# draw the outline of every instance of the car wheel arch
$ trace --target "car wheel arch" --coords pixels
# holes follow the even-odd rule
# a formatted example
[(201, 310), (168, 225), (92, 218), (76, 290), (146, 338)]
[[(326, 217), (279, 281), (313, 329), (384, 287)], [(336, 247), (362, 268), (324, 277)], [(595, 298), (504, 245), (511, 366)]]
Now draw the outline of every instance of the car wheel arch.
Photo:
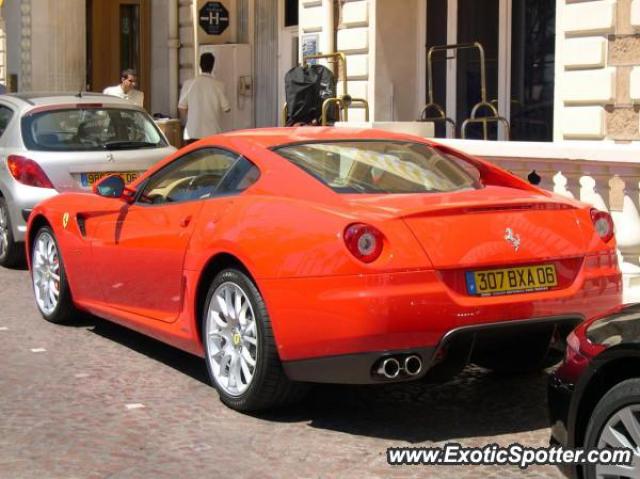
[(194, 320), (198, 333), (198, 337), (202, 345), (203, 337), (203, 331), (202, 316), (204, 309), (209, 286), (218, 273), (225, 269), (232, 268), (239, 270), (248, 276), (259, 291), (260, 289), (254, 276), (243, 262), (236, 256), (230, 253), (224, 252), (219, 252), (210, 258), (205, 264), (199, 277), (195, 293), (194, 316)]
[(43, 226), (49, 226), (53, 231), (53, 227), (44, 215), (39, 214), (31, 220), (29, 231), (29, 235), (27, 239), (27, 254), (30, 259), (33, 246), (33, 243), (35, 239), (35, 236), (38, 232)]
[(640, 370), (640, 352), (632, 357), (620, 357), (608, 361), (600, 366), (597, 370), (588, 380), (580, 396), (580, 401), (577, 405), (572, 418), (573, 420), (572, 434), (573, 442), (572, 447), (583, 447), (588, 424), (591, 416), (601, 398), (612, 388), (618, 384), (626, 380), (640, 377), (638, 373)]

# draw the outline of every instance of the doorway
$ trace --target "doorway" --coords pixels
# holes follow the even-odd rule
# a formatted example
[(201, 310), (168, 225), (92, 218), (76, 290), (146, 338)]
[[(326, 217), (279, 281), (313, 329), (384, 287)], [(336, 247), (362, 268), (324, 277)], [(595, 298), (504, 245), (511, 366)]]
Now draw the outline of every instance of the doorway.
[[(285, 0), (278, 3), (278, 21), (279, 25), (278, 46), (278, 108), (281, 109), (286, 101), (284, 79), (287, 72), (292, 68), (298, 65), (299, 61), (299, 43), (298, 39), (299, 11), (299, 7), (298, 0)], [(278, 124), (282, 125), (282, 119), (280, 114)]]
[(101, 92), (104, 88), (118, 84), (120, 79), (120, 72), (125, 69), (135, 69), (138, 74), (138, 89), (145, 93), (144, 106), (149, 110), (151, 93), (149, 76), (150, 52), (150, 0), (87, 0), (87, 90)]
[[(510, 139), (525, 141), (553, 141), (553, 111), (555, 44), (555, 0), (427, 0), (426, 39), (426, 51), (433, 46), (479, 42), (484, 47), (486, 75), (486, 100), (497, 108), (499, 115), (509, 120), (511, 128)], [(457, 125), (457, 130), (443, 124), (436, 124), (436, 137), (461, 136), (460, 128), (465, 119), (469, 118), (473, 108), (481, 99), (481, 66), (477, 49), (438, 51), (433, 56), (433, 90), (434, 102), (442, 106), (446, 113)], [(506, 129), (493, 122), (488, 132), (491, 139), (507, 139)], [(482, 138), (482, 125), (471, 125), (466, 132), (468, 138)], [(480, 111), (479, 117), (489, 112)]]

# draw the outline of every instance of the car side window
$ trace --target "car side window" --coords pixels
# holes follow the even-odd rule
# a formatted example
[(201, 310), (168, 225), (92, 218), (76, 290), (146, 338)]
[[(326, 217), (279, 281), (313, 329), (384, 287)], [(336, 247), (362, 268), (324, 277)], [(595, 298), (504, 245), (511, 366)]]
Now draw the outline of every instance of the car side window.
[(257, 166), (247, 159), (243, 157), (240, 157), (231, 170), (227, 174), (218, 189), (218, 194), (230, 194), (243, 191), (256, 182), (260, 175), (260, 171)]
[(13, 110), (5, 106), (0, 105), (0, 136), (1, 138), (13, 116)]
[(153, 176), (147, 184), (138, 199), (139, 203), (154, 204), (162, 204), (198, 200), (210, 198), (218, 194), (217, 190), (226, 175), (240, 159), (239, 155), (217, 148), (204, 148), (190, 153), (179, 159)]

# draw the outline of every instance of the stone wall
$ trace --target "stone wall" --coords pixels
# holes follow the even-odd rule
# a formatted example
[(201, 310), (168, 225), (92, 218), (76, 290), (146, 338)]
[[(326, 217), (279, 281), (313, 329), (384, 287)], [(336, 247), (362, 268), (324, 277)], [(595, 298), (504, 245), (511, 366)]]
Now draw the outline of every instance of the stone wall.
[(623, 142), (640, 140), (640, 0), (559, 0), (557, 6), (557, 46), (555, 124), (555, 140), (593, 139)]
[(20, 82), (21, 90), (46, 91), (79, 91), (85, 87), (86, 69), (86, 13), (84, 0), (38, 0), (36, 1), (21, 1), (21, 64), (22, 76)]

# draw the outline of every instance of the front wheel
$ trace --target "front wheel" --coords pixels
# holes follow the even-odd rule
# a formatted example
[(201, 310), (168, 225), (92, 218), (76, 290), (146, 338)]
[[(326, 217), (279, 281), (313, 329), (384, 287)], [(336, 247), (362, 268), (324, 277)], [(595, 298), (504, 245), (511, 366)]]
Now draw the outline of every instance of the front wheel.
[(585, 468), (585, 479), (607, 479), (640, 478), (640, 379), (629, 379), (618, 384), (605, 394), (596, 406), (587, 427), (585, 438), (585, 450), (621, 448), (630, 449), (633, 453), (632, 463), (628, 465), (590, 465)]
[(56, 239), (50, 227), (46, 226), (39, 229), (34, 239), (31, 258), (32, 267), (31, 268), (32, 280), (37, 306), (42, 316), (48, 321), (59, 324), (70, 322), (77, 313), (72, 301), (64, 267)]
[(218, 391), (222, 402), (234, 409), (241, 411), (254, 411), (280, 406), (300, 399), (305, 389), (303, 385), (291, 381), (286, 377), (279, 359), (267, 309), (260, 293), (250, 278), (241, 271), (234, 269), (227, 269), (217, 275), (209, 288), (204, 310), (203, 325), (203, 340), (207, 367), (211, 381)]

